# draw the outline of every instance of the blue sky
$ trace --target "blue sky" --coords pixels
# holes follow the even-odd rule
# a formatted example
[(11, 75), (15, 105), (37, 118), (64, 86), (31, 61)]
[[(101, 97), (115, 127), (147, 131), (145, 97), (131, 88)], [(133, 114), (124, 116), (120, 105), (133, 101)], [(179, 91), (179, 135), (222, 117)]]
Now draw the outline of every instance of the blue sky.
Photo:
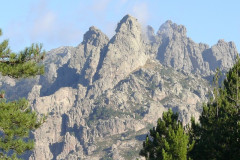
[(0, 23), (0, 27), (3, 31), (3, 35), (0, 40), (9, 39), (11, 48), (13, 51), (17, 52), (34, 43), (43, 43), (45, 49), (48, 50), (62, 46), (75, 46), (82, 42), (83, 34), (87, 31), (89, 27), (93, 25), (101, 30), (111, 38), (114, 34), (115, 27), (124, 15), (129, 14), (136, 17), (141, 22), (143, 26), (150, 25), (157, 31), (161, 24), (167, 20), (171, 20), (176, 23), (184, 25), (187, 29), (187, 35), (196, 42), (208, 43), (210, 46), (216, 44), (219, 39), (223, 39), (226, 41), (234, 41), (239, 51), (240, 51), (240, 0), (203, 0), (199, 1), (187, 0), (115, 0), (36, 0), (23, 0), (19, 1), (13, 0), (1, 1), (1, 8), (0, 12), (1, 16)]

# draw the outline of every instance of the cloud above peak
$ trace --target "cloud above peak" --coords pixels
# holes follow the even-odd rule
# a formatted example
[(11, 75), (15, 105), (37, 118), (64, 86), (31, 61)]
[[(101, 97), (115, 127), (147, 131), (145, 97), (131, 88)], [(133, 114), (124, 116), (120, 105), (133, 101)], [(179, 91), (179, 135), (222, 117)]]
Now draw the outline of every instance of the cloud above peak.
[(129, 0), (122, 0), (118, 1), (104, 0), (82, 1), (78, 2), (65, 2), (54, 0), (50, 1), (44, 0), (37, 0), (30, 3), (27, 8), (25, 16), (20, 19), (15, 19), (13, 23), (9, 23), (7, 32), (12, 46), (16, 48), (24, 48), (18, 46), (28, 46), (32, 43), (43, 43), (44, 47), (48, 50), (64, 45), (71, 45), (73, 46), (79, 44), (82, 40), (83, 34), (87, 31), (89, 27), (93, 25), (97, 27), (101, 30), (111, 38), (115, 33), (116, 26), (119, 21), (125, 14), (130, 14), (138, 19), (140, 23), (145, 24), (147, 23), (149, 15), (149, 11), (148, 7), (147, 2), (143, 1)]
[[(31, 19), (33, 19), (31, 22), (30, 26), (31, 26), (30, 30), (31, 38), (33, 41), (37, 41), (39, 39), (46, 41), (51, 44), (62, 43), (70, 43), (74, 41), (79, 40), (82, 35), (82, 34), (79, 29), (65, 19), (62, 18), (59, 13), (50, 8), (46, 2), (46, 0), (40, 0), (39, 2), (35, 4), (32, 8), (37, 8), (35, 12), (31, 15)], [(39, 6), (38, 8), (35, 6)]]
[(141, 24), (146, 25), (148, 21), (149, 17), (149, 13), (148, 4), (145, 2), (139, 2), (135, 4), (132, 8), (131, 14), (137, 18)]

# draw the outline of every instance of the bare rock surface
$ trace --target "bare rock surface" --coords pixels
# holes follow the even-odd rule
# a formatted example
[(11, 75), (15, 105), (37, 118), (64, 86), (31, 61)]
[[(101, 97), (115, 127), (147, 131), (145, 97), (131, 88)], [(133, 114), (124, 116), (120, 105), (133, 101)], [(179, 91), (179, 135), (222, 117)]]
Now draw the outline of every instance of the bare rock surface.
[(113, 87), (121, 80), (125, 78), (134, 70), (144, 65), (148, 57), (145, 52), (145, 46), (143, 42), (142, 35), (142, 30), (140, 25), (135, 18), (127, 14), (118, 24), (116, 29), (116, 33), (110, 41), (105, 49), (104, 58), (100, 59), (99, 69), (96, 74), (96, 80), (93, 87), (100, 89), (100, 91), (104, 91)]
[[(188, 36), (187, 38), (187, 34), (186, 28), (182, 25), (178, 25), (170, 21), (166, 21), (159, 29), (155, 37), (156, 41), (155, 41), (158, 45), (158, 51), (156, 57), (162, 64), (166, 66), (170, 66), (178, 70), (182, 70), (188, 73), (195, 73), (200, 74), (204, 76), (208, 76), (213, 74), (218, 66), (222, 70), (226, 72), (233, 64), (237, 54), (238, 53), (235, 45), (232, 41), (228, 43), (221, 40), (215, 45), (210, 48), (207, 44), (197, 43), (193, 42)], [(224, 59), (223, 55), (228, 57)]]

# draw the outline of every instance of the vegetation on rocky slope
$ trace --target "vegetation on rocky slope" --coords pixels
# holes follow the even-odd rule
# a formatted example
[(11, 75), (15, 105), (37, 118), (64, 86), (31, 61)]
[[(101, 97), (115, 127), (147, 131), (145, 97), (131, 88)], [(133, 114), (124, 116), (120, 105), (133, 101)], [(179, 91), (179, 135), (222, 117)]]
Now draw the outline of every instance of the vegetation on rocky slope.
[(180, 121), (178, 121), (178, 113), (173, 114), (171, 110), (162, 114), (164, 115), (157, 121), (157, 126), (150, 130), (150, 134), (146, 138), (143, 144), (143, 148), (140, 152), (140, 155), (143, 156), (148, 160), (162, 159), (167, 160), (188, 160), (190, 157), (195, 160), (210, 159), (224, 160), (227, 159), (239, 159), (240, 155), (240, 142), (239, 144), (240, 136), (239, 132), (240, 130), (240, 90), (240, 61), (238, 57), (236, 64), (229, 70), (224, 81), (223, 85), (219, 88), (219, 70), (214, 78), (216, 88), (214, 90), (212, 98), (210, 98), (209, 102), (203, 105), (203, 110), (199, 118), (199, 122), (195, 122), (194, 116), (192, 119), (191, 125), (187, 125), (184, 131)]

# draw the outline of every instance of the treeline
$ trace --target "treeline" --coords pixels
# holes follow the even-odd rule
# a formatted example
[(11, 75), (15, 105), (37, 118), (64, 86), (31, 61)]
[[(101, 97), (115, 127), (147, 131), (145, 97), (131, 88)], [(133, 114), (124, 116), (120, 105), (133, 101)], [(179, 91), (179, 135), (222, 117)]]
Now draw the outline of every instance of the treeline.
[(198, 122), (195, 121), (194, 117), (192, 118), (191, 123), (185, 126), (178, 120), (178, 113), (173, 113), (171, 109), (164, 113), (163, 116), (157, 122), (157, 126), (150, 130), (150, 132), (143, 144), (143, 148), (140, 152), (140, 155), (145, 157), (148, 160), (191, 160), (189, 159), (198, 160), (240, 160), (240, 81), (240, 60), (238, 56), (235, 65), (229, 70), (223, 83), (220, 88), (218, 82), (220, 73), (218, 69), (214, 78), (215, 86), (213, 94), (208, 103), (203, 104), (203, 110)]

